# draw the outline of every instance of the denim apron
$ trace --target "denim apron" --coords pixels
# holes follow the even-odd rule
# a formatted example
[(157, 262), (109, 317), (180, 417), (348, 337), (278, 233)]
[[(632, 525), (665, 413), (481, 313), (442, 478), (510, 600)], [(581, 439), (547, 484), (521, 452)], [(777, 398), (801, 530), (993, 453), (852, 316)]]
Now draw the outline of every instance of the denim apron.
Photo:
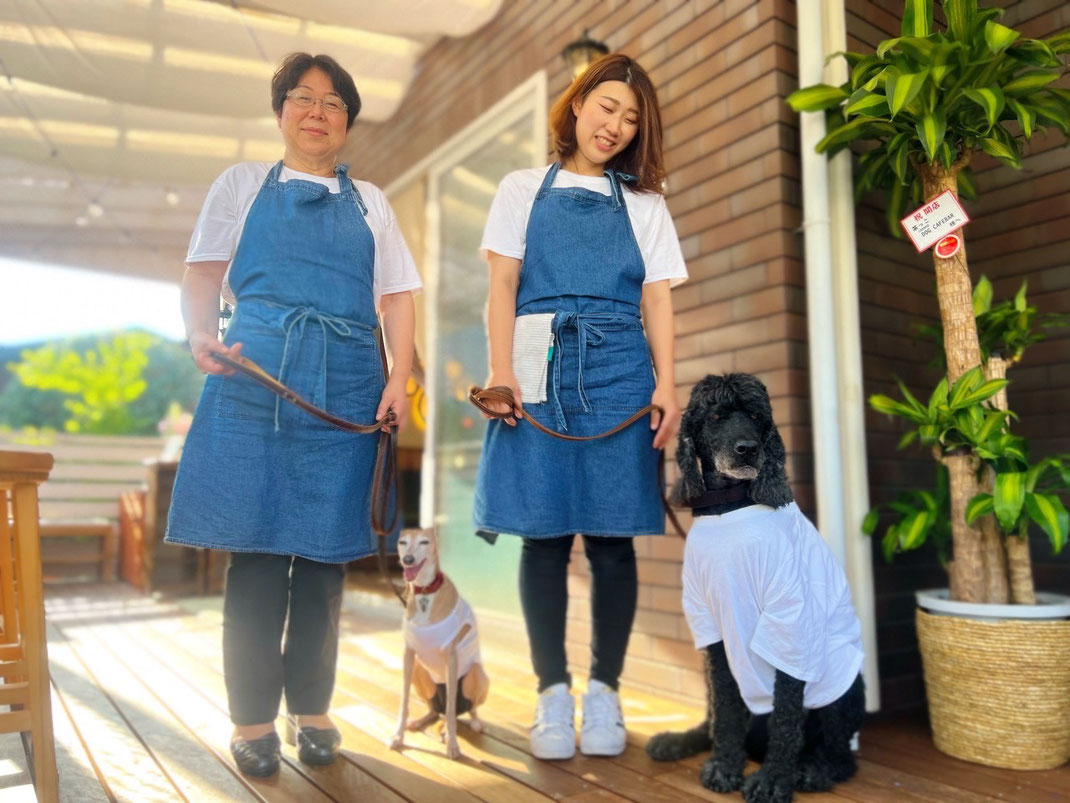
[[(370, 526), (370, 489), (377, 438), (342, 431), (291, 405), (244, 376), (208, 376), (182, 454), (172, 498), (166, 541), (173, 543), (237, 551), (294, 555), (322, 562), (339, 563), (374, 554), (376, 546)], [(248, 214), (228, 278), (237, 302), (224, 342), (243, 344), (242, 354), (319, 407), (352, 421), (372, 422), (385, 385), (376, 336), (377, 320), (373, 297), (374, 237), (365, 219), (368, 210), (342, 165), (335, 169), (342, 192), (331, 194), (326, 186), (308, 180), (279, 181), (281, 160), (268, 174)]]
[[(547, 378), (547, 402), (534, 405), (523, 399), (524, 414), (557, 431), (575, 435), (594, 435), (609, 429), (649, 403), (655, 386), (650, 352), (640, 321), (640, 305), (646, 269), (631, 226), (618, 174), (606, 170), (612, 192), (610, 196), (582, 188), (551, 188), (561, 164), (551, 165), (534, 200), (527, 226), (526, 247), (519, 277), (516, 315), (553, 313), (553, 346)], [(515, 428), (499, 420), (489, 421), (477, 477), (474, 518), (478, 534), (508, 533), (537, 539), (574, 534), (620, 536), (664, 533), (664, 518), (657, 478), (658, 457), (647, 417), (611, 437), (587, 442), (569, 442), (553, 438), (520, 421)]]

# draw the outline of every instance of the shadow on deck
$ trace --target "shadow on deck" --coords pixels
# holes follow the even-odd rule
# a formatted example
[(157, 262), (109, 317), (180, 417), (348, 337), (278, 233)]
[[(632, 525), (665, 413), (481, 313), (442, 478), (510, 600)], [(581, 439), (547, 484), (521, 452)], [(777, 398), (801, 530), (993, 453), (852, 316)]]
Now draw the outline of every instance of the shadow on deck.
[[(50, 589), (47, 614), (61, 800), (82, 802), (111, 800), (268, 801), (547, 801), (740, 801), (742, 796), (712, 794), (697, 783), (704, 756), (676, 763), (652, 762), (642, 748), (651, 733), (692, 725), (702, 713), (682, 703), (624, 689), (623, 700), (630, 740), (625, 754), (612, 760), (578, 756), (566, 762), (538, 762), (528, 752), (527, 731), (536, 698), (526, 656), (485, 630), (482, 649), (492, 686), (488, 703), (481, 711), (487, 728), (480, 735), (459, 727), (463, 761), (446, 760), (436, 732), (410, 735), (402, 753), (387, 748), (398, 705), (401, 661), (400, 610), (394, 601), (358, 591), (347, 595), (333, 713), (344, 737), (344, 759), (329, 767), (306, 768), (287, 746), (281, 773), (268, 780), (245, 779), (234, 770), (227, 750), (230, 730), (222, 675), (219, 596), (160, 602), (119, 584)], [(1070, 787), (1070, 766), (1047, 772), (1013, 772), (963, 763), (935, 751), (923, 721), (874, 718), (862, 731), (858, 776), (829, 793), (797, 795), (799, 801), (1045, 801), (1066, 800)]]

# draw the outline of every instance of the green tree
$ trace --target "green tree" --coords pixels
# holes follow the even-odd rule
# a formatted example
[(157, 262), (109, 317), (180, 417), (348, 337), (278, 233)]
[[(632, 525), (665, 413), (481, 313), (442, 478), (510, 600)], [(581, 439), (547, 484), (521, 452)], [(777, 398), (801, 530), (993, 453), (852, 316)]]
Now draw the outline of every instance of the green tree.
[(73, 348), (69, 342), (49, 343), (37, 348), (23, 351), (21, 363), (9, 364), (8, 368), (23, 386), (47, 392), (57, 392), (64, 395), (63, 406), (68, 415), (63, 427), (68, 431), (101, 434), (124, 434), (144, 428), (147, 422), (135, 416), (131, 406), (145, 391), (147, 383), (142, 374), (149, 361), (147, 350), (158, 342), (158, 337), (142, 332), (120, 332), (100, 341), (96, 346), (82, 351)]

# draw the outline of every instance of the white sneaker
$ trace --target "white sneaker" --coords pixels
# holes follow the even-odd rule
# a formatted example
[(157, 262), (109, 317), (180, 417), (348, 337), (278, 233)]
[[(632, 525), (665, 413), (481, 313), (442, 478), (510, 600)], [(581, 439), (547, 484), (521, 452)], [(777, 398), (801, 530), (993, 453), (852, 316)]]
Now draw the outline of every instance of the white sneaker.
[(590, 679), (587, 693), (583, 695), (583, 717), (581, 730), (580, 749), (583, 754), (595, 756), (618, 756), (624, 751), (626, 744), (626, 733), (618, 693), (607, 685), (595, 679)]
[(539, 696), (534, 722), (530, 734), (530, 743), (532, 754), (538, 759), (569, 759), (574, 755), (576, 746), (575, 735), (575, 701), (566, 683), (562, 682), (545, 689)]

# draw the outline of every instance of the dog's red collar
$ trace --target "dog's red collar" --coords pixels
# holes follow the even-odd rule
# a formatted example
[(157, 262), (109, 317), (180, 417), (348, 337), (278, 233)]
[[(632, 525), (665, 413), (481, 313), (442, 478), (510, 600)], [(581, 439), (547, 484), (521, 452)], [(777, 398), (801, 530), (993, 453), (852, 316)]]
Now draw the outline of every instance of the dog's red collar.
[(437, 571), (436, 575), (432, 582), (426, 586), (419, 586), (413, 585), (413, 590), (414, 594), (430, 594), (436, 592), (442, 585), (444, 581), (444, 576), (441, 571)]

